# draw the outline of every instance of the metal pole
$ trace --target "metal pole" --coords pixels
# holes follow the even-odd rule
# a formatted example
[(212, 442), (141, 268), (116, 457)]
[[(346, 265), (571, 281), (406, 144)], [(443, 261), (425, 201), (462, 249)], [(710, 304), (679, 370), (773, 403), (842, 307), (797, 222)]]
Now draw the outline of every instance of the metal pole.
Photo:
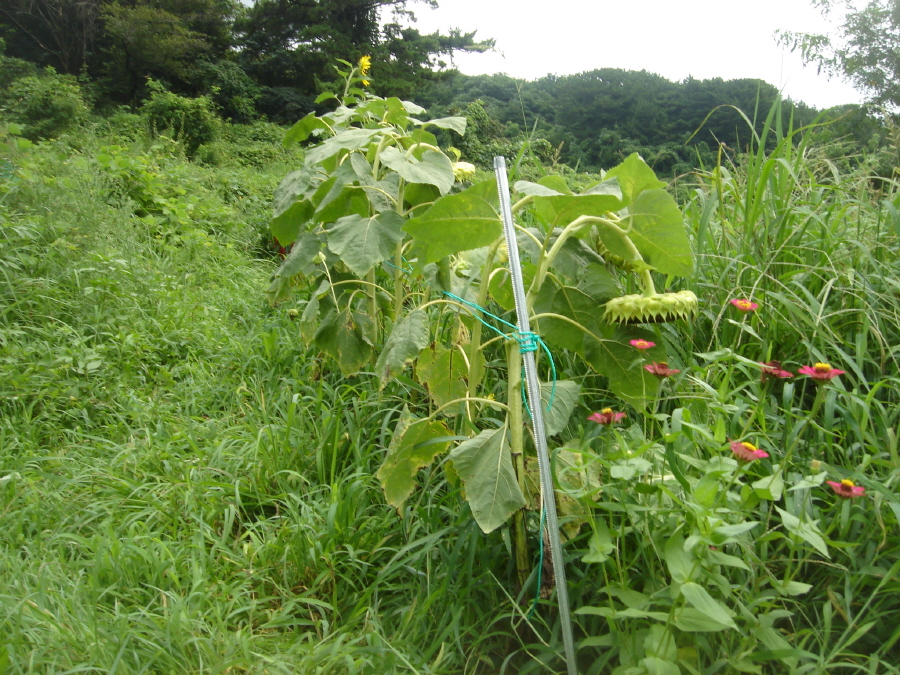
[[(554, 572), (568, 674), (577, 675), (574, 644), (569, 603), (552, 476), (550, 466), (543, 415), (540, 386), (534, 352), (525, 352), (523, 356), (527, 390), (540, 476), (542, 502), (545, 509), (551, 556)], [(498, 189), (503, 226), (508, 249), (509, 268), (512, 280), (519, 333), (526, 334), (531, 333), (516, 236), (511, 209), (505, 157), (499, 156), (494, 158), (494, 166)]]

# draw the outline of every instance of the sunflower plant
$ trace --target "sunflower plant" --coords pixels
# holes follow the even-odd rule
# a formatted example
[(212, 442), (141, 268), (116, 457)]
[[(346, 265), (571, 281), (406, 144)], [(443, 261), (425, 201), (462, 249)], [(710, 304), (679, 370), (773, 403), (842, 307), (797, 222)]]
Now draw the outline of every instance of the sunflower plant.
[[(343, 94), (324, 93), (318, 100), (334, 99), (337, 107), (325, 115), (308, 114), (287, 132), (284, 144), (310, 142), (302, 166), (285, 177), (275, 193), (271, 232), (282, 246), (293, 246), (267, 290), (272, 303), (286, 300), (294, 286), (303, 290), (300, 335), (334, 360), (345, 377), (373, 370), (383, 387), (396, 377), (410, 377), (428, 392), (428, 410), (409, 406), (399, 416), (379, 477), (388, 502), (399, 509), (415, 488), (415, 474), (447, 450), (477, 523), (488, 533), (514, 517), (520, 581), (529, 571), (522, 511), (528, 504), (532, 469), (523, 432), (526, 419), (521, 383), (521, 352), (514, 339), (500, 352), (499, 334), (509, 333), (497, 319), (514, 323), (514, 310), (495, 180), (478, 180), (473, 165), (451, 159), (437, 135), (465, 134), (466, 118), (450, 117), (428, 120), (422, 107), (396, 98), (381, 98), (364, 91), (372, 61), (365, 56), (355, 65), (342, 61)], [(640, 408), (655, 397), (662, 378), (643, 368), (630, 341), (663, 342), (653, 324), (692, 317), (698, 301), (690, 291), (659, 293), (655, 284), (692, 276), (692, 254), (678, 206), (648, 165), (634, 154), (577, 194), (560, 175), (515, 183), (515, 216), (532, 325), (549, 351), (567, 352), (607, 379), (611, 393)], [(545, 385), (548, 436), (562, 432), (580, 401), (580, 387), (575, 381), (562, 379)], [(499, 401), (484, 386), (487, 359), (506, 359), (506, 402)], [(654, 362), (667, 363), (665, 347), (654, 345), (646, 354)]]

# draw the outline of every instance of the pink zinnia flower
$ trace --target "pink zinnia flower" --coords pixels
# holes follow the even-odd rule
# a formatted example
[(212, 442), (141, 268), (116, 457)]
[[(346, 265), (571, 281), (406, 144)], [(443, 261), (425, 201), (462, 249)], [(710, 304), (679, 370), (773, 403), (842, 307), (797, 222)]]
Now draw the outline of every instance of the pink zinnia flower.
[(758, 304), (747, 299), (731, 299), (730, 302), (736, 308), (745, 313), (751, 312), (756, 310), (759, 306)]
[(830, 364), (824, 363), (817, 363), (813, 366), (803, 366), (798, 371), (799, 374), (807, 375), (818, 381), (827, 381), (845, 373), (846, 371), (832, 368)]
[(657, 345), (653, 342), (641, 339), (632, 339), (629, 344), (639, 350), (643, 351), (652, 348)]
[(615, 412), (610, 408), (604, 408), (601, 412), (590, 415), (587, 419), (602, 425), (609, 425), (617, 422), (626, 417), (626, 414), (622, 412)]
[(768, 453), (762, 450), (758, 449), (752, 444), (748, 442), (733, 441), (730, 445), (732, 451), (739, 461), (744, 462), (748, 462), (769, 457)]
[(661, 378), (666, 378), (672, 375), (680, 372), (680, 370), (669, 368), (666, 362), (654, 362), (654, 363), (642, 366), (649, 372)]
[(761, 373), (761, 381), (764, 382), (771, 378), (776, 378), (785, 379), (793, 377), (793, 373), (782, 369), (780, 361), (770, 361), (765, 363), (761, 362), (759, 364), (763, 367)]
[(840, 482), (826, 481), (827, 483), (839, 497), (847, 499), (863, 496), (865, 493), (865, 488), (861, 486), (857, 486), (851, 479), (844, 479)]

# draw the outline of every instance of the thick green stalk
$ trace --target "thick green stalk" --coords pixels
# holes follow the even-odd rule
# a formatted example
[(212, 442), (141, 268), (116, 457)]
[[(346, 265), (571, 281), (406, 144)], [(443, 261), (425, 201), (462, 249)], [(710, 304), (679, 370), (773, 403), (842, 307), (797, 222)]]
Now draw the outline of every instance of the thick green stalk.
[[(641, 254), (628, 235), (626, 230), (619, 227), (617, 223), (610, 219), (593, 216), (584, 215), (577, 218), (564, 229), (557, 238), (548, 252), (542, 253), (534, 279), (528, 290), (527, 301), (529, 313), (532, 308), (533, 299), (540, 289), (553, 261), (569, 237), (589, 223), (600, 223), (619, 232), (623, 241), (635, 261), (643, 261)], [(641, 270), (639, 274), (644, 297), (655, 294), (656, 290), (649, 270)]]
[[(369, 314), (376, 328), (376, 332), (378, 329), (378, 322), (377, 289), (375, 276), (375, 272), (374, 268), (368, 272), (366, 280), (367, 280), (366, 288), (369, 302)], [(376, 335), (376, 340), (380, 339), (380, 335)]]
[[(524, 430), (522, 388), (522, 357), (518, 343), (509, 340), (507, 347), (508, 379), (508, 419), (510, 434), (510, 448), (520, 490), (526, 495), (524, 449)], [(514, 516), (513, 534), (518, 584), (520, 588), (524, 587), (529, 575), (530, 568), (525, 521), (525, 509), (520, 509)]]
[[(406, 273), (404, 268), (403, 253), (403, 239), (397, 243), (395, 251), (394, 262), (394, 296), (393, 319), (395, 325), (400, 318), (402, 313), (406, 287), (404, 278)], [(402, 217), (403, 213), (404, 191), (404, 182), (402, 178), (399, 179), (398, 195), (396, 206), (397, 213)]]
[[(474, 321), (470, 341), (468, 360), (469, 364), (468, 373), (468, 385), (467, 396), (475, 399), (477, 390), (481, 383), (484, 365), (481, 347), (482, 324), (478, 321)], [(487, 301), (489, 276), (493, 269), (493, 264), (497, 249), (502, 241), (499, 240), (489, 248), (481, 273), (481, 278), (477, 302), (480, 307), (484, 307)], [(474, 419), (471, 407), (467, 406), (470, 420)]]

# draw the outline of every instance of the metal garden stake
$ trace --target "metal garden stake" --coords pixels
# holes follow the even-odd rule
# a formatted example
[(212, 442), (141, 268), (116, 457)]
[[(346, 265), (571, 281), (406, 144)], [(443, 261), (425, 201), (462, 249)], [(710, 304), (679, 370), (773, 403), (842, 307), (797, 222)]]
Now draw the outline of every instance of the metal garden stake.
[[(569, 675), (577, 675), (572, 627), (556, 505), (543, 416), (540, 385), (533, 351), (526, 351), (523, 356), (528, 401), (532, 417), (533, 434), (537, 453), (543, 506), (546, 510), (546, 524), (550, 543), (551, 561), (553, 566), (567, 666)], [(498, 189), (502, 220), (508, 251), (509, 268), (513, 286), (518, 330), (522, 337), (531, 335), (525, 292), (510, 201), (505, 158), (500, 156), (493, 158)]]

